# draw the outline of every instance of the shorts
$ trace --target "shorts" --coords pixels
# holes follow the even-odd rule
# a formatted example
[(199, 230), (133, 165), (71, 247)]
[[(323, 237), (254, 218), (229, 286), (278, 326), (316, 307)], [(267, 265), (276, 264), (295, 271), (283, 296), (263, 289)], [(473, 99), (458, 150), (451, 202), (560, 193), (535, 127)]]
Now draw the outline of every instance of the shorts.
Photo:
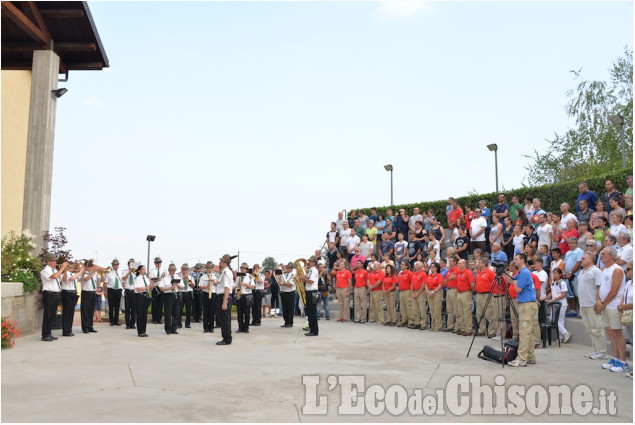
[(566, 298), (568, 299), (572, 299), (576, 297), (577, 295), (577, 291), (578, 281), (577, 277), (574, 277), (574, 278), (567, 280), (567, 286), (568, 288)]
[(271, 306), (271, 301), (272, 295), (270, 294), (266, 294), (268, 295), (264, 295), (262, 299), (262, 306)]
[(602, 317), (605, 327), (615, 330), (622, 330), (622, 325), (619, 317), (619, 313), (617, 309), (613, 309), (605, 308), (602, 313)]
[(96, 299), (95, 308), (97, 310), (102, 310), (104, 307), (104, 300), (100, 298), (98, 298)]

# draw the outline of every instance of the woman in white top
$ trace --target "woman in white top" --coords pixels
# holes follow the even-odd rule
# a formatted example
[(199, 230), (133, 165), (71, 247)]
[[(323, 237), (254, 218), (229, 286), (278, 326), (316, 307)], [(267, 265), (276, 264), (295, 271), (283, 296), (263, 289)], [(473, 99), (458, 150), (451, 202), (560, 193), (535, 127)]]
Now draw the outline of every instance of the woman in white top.
[[(567, 286), (566, 282), (562, 280), (562, 270), (556, 267), (553, 271), (551, 289), (551, 296), (546, 300), (550, 303), (559, 302), (561, 303), (558, 321), (558, 329), (562, 343), (568, 342), (571, 337), (571, 333), (567, 331), (564, 325), (567, 307), (568, 305), (566, 297), (567, 291)], [(556, 313), (552, 310), (552, 315)]]
[(620, 212), (611, 212), (611, 218), (610, 233), (617, 238), (618, 235), (622, 232), (626, 232), (627, 228), (622, 224), (623, 216)]
[(137, 317), (137, 329), (139, 337), (148, 337), (146, 330), (148, 307), (150, 300), (150, 295), (155, 285), (146, 275), (146, 267), (142, 265), (137, 269), (136, 277), (134, 282), (135, 292), (134, 296), (135, 304), (135, 309)]

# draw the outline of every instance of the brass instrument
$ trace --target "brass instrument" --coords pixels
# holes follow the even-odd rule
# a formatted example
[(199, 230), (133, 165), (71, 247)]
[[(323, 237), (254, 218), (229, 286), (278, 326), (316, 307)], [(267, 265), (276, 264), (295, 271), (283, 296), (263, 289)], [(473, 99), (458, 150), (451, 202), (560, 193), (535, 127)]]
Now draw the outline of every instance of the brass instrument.
[(293, 264), (296, 271), (296, 275), (292, 279), (296, 286), (296, 289), (303, 306), (306, 306), (306, 290), (304, 281), (299, 277), (306, 277), (307, 271), (307, 267), (308, 263), (306, 259), (301, 258), (296, 260)]
[(207, 273), (208, 279), (208, 299), (212, 299), (212, 293), (216, 291), (212, 291), (212, 278), (216, 279), (217, 284), (220, 280), (220, 274), (214, 271), (211, 273)]
[(237, 301), (241, 299), (242, 294), (241, 291), (241, 287), (240, 283), (244, 282), (243, 281), (243, 279), (246, 275), (246, 274), (241, 272), (237, 272), (237, 276), (239, 279), (239, 281), (236, 290), (236, 299)]

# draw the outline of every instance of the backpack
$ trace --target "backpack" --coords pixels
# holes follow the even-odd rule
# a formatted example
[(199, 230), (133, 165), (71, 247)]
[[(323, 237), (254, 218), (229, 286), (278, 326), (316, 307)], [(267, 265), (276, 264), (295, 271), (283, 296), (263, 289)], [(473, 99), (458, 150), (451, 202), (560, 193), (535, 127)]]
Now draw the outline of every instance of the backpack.
[(518, 346), (518, 342), (514, 340), (510, 340), (504, 344), (505, 351), (501, 351), (497, 350), (490, 346), (486, 345), (483, 349), (478, 355), (478, 357), (484, 360), (493, 362), (498, 363), (507, 363), (514, 360), (517, 356)]

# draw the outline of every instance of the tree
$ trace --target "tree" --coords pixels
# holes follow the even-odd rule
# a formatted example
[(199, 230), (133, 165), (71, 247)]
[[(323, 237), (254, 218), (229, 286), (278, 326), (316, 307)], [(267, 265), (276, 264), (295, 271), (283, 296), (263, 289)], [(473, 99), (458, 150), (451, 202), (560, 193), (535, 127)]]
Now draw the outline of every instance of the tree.
[(619, 114), (624, 117), (625, 146), (628, 169), (633, 167), (633, 51), (625, 48), (624, 56), (618, 58), (609, 70), (611, 78), (611, 82), (597, 81), (587, 81), (582, 78), (581, 70), (571, 71), (578, 84), (576, 88), (566, 92), (570, 100), (565, 107), (567, 115), (575, 119), (575, 127), (568, 130), (563, 134), (555, 134), (553, 140), (548, 140), (549, 146), (544, 153), (534, 150), (533, 156), (525, 156), (533, 161), (525, 167), (528, 172), (526, 177), (530, 185), (543, 185), (574, 179), (581, 179), (593, 175), (610, 172), (621, 166), (621, 143), (620, 128), (609, 122), (609, 116)]
[(276, 268), (277, 264), (274, 258), (272, 257), (266, 257), (262, 262), (262, 266), (263, 270), (273, 270)]
[(72, 260), (71, 250), (63, 248), (67, 245), (67, 240), (64, 234), (66, 228), (62, 227), (55, 227), (55, 234), (51, 234), (49, 231), (44, 231), (43, 236), (44, 246), (49, 246), (49, 249), (43, 248), (39, 257), (45, 265), (44, 256), (47, 252), (51, 252), (56, 255), (59, 264), (61, 263)]

